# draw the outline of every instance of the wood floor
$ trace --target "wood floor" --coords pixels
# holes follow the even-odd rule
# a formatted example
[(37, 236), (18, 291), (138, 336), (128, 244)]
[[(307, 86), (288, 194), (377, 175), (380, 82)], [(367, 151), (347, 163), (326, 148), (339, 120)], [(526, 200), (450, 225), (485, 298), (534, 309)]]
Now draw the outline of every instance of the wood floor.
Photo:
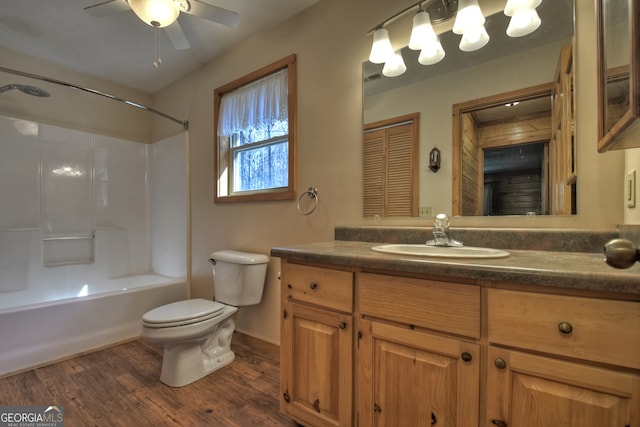
[(137, 340), (33, 370), (0, 379), (0, 405), (56, 405), (64, 407), (65, 427), (86, 426), (249, 426), (253, 427), (272, 426), (296, 426), (296, 423), (278, 413), (279, 356), (278, 347), (236, 332), (231, 345), (237, 357), (232, 364), (196, 382), (182, 388), (172, 388), (160, 383), (159, 378), (162, 359), (162, 349)]

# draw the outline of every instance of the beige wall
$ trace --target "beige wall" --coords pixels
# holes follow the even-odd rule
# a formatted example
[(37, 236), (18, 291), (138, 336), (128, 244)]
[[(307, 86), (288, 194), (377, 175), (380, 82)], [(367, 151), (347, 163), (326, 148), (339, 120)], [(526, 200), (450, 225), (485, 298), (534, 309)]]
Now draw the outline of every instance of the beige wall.
[(624, 224), (633, 224), (640, 225), (640, 193), (639, 189), (640, 175), (640, 148), (630, 149), (625, 151), (625, 172), (624, 176), (626, 181), (627, 175), (633, 171), (635, 171), (636, 180), (635, 191), (636, 206), (633, 208), (628, 208), (626, 204), (626, 186), (623, 186), (622, 192), (625, 196), (624, 211)]
[[(246, 42), (192, 74), (157, 93), (153, 100), (155, 109), (190, 120), (190, 140), (192, 297), (211, 297), (213, 292), (210, 266), (206, 259), (212, 251), (227, 248), (268, 253), (271, 247), (306, 242), (332, 240), (335, 225), (365, 224), (361, 214), (361, 143), (362, 121), (361, 64), (368, 56), (371, 40), (366, 34), (372, 27), (414, 1), (360, 0), (321, 0), (318, 4), (297, 16)], [(229, 204), (214, 204), (213, 148), (213, 89), (292, 53), (298, 56), (298, 195), (311, 185), (319, 188), (320, 207), (313, 215), (303, 216), (297, 212), (295, 201)], [(593, 2), (578, 0), (578, 57), (577, 70), (579, 163), (578, 216), (528, 219), (520, 218), (456, 218), (453, 225), (505, 227), (579, 227), (590, 228), (611, 227), (623, 221), (622, 194), (624, 155), (620, 152), (601, 154), (596, 153), (596, 80)], [(272, 342), (279, 342), (279, 260), (273, 259), (270, 265), (263, 302), (257, 306), (240, 309), (237, 329)], [(408, 219), (401, 221), (383, 220), (383, 224), (431, 225), (423, 220)], [(167, 123), (155, 122), (154, 139), (172, 129)], [(397, 47), (409, 40), (396, 41)]]

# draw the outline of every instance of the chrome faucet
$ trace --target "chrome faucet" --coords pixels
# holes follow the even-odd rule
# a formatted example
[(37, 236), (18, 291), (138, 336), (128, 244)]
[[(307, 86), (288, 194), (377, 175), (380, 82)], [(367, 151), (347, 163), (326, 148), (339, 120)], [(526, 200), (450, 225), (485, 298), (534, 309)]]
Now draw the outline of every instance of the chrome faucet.
[(435, 217), (433, 231), (434, 239), (426, 242), (426, 246), (434, 246), (457, 247), (463, 246), (463, 243), (455, 240), (449, 237), (448, 234), (450, 223), (449, 217), (445, 213), (440, 213)]

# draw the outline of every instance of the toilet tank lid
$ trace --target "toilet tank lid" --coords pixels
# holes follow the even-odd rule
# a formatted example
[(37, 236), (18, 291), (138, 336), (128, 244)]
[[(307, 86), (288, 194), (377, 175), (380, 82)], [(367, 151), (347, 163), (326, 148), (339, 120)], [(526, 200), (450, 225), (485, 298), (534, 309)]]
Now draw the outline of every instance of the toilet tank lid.
[(251, 253), (233, 250), (222, 250), (211, 253), (211, 258), (216, 261), (221, 261), (238, 264), (264, 264), (269, 262), (269, 256), (262, 254)]

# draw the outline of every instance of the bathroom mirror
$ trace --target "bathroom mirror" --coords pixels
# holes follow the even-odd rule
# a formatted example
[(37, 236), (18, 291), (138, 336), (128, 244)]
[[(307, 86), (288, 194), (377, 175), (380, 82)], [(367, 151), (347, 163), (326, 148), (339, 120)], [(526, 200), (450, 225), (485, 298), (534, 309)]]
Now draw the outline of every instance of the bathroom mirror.
[[(462, 168), (453, 165), (453, 138), (452, 109), (454, 105), (554, 82), (563, 47), (571, 44), (574, 33), (574, 0), (542, 1), (537, 10), (543, 23), (533, 34), (512, 39), (505, 34), (509, 19), (502, 11), (486, 17), (486, 28), (491, 40), (485, 47), (473, 52), (461, 52), (458, 46), (461, 37), (448, 30), (438, 35), (447, 56), (435, 65), (424, 66), (418, 63), (419, 52), (405, 47), (401, 51), (408, 71), (397, 77), (382, 76), (382, 64), (363, 63), (363, 125), (416, 113), (420, 115), (419, 159), (418, 174), (419, 211), (469, 215), (461, 212), (453, 212), (453, 179), (464, 180)], [(436, 173), (429, 169), (429, 153), (436, 147), (441, 153), (441, 167)], [(394, 27), (401, 24), (410, 28), (413, 14), (408, 12), (408, 18), (389, 26), (390, 39), (394, 41)], [(501, 156), (520, 156), (520, 150), (506, 150)], [(505, 167), (513, 169), (513, 165), (504, 160)], [(548, 170), (554, 170), (554, 164), (548, 164)], [(542, 210), (539, 214), (556, 214)], [(446, 23), (433, 25), (438, 33), (438, 26)]]

